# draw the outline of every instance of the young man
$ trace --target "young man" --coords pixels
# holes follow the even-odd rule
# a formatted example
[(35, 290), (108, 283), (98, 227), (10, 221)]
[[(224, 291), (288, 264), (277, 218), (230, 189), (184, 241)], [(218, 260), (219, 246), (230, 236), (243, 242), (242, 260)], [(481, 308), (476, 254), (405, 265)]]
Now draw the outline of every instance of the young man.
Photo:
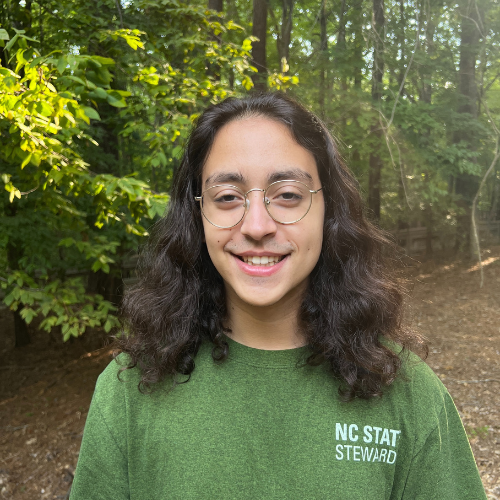
[(139, 284), (126, 295), (123, 308), (128, 334), (118, 341), (123, 352), (99, 378), (86, 426), (71, 499), (288, 499), (432, 499), (469, 500), (486, 498), (461, 421), (447, 391), (429, 368), (407, 349), (421, 345), (420, 339), (401, 327), (402, 291), (383, 263), (384, 237), (365, 219), (356, 184), (338, 156), (332, 137), (316, 117), (283, 94), (267, 94), (240, 99), (229, 99), (204, 111), (193, 131), (175, 180), (168, 212), (159, 224), (142, 261)]

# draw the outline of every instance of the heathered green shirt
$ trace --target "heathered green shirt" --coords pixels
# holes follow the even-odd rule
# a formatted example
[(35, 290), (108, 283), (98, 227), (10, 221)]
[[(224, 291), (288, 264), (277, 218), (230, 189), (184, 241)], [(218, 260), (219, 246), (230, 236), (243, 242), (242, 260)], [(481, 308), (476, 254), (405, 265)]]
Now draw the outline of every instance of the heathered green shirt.
[(378, 399), (341, 402), (337, 394), (338, 382), (322, 367), (296, 367), (297, 360), (308, 353), (308, 347), (279, 351), (265, 351), (246, 347), (229, 339), (230, 358), (219, 366), (211, 359), (211, 344), (203, 344), (196, 358), (196, 366), (190, 381), (177, 387), (170, 393), (161, 390), (147, 396), (138, 392), (139, 373), (134, 369), (122, 374), (123, 383), (117, 379), (118, 365), (113, 361), (99, 378), (87, 421), (70, 500), (171, 500), (228, 499), (305, 500), (328, 499), (351, 500), (381, 499), (464, 500), (486, 499), (470, 447), (457, 411), (446, 389), (425, 363), (414, 360), (406, 363), (407, 380), (399, 379)]

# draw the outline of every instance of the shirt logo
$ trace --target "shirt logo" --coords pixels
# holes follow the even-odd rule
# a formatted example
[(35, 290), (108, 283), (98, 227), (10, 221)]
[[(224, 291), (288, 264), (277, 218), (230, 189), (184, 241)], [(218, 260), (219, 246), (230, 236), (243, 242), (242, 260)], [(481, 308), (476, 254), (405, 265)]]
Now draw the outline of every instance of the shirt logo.
[(336, 444), (336, 459), (357, 462), (383, 462), (389, 464), (394, 464), (397, 457), (396, 447), (401, 435), (401, 430), (366, 425), (362, 428), (356, 424), (336, 423), (336, 442), (353, 443), (355, 444)]

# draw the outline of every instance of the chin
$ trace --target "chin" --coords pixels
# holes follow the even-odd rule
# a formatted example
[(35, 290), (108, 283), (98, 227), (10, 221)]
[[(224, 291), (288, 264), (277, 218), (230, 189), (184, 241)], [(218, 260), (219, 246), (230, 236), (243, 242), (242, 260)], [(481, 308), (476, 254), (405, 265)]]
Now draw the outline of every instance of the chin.
[(282, 302), (287, 302), (295, 296), (298, 290), (294, 289), (286, 293), (285, 291), (271, 290), (267, 291), (257, 287), (256, 289), (234, 290), (233, 291), (239, 301), (249, 306), (262, 308), (274, 306)]
[(279, 301), (279, 299), (274, 300), (270, 299), (268, 300), (264, 299), (258, 300), (242, 300), (248, 305), (252, 307), (259, 308), (263, 308), (275, 306)]

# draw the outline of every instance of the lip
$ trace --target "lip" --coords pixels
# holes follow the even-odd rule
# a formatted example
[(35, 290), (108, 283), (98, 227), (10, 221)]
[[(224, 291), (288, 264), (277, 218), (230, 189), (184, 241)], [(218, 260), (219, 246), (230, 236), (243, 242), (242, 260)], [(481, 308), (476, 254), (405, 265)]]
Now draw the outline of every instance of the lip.
[[(233, 256), (237, 264), (241, 271), (250, 276), (263, 277), (267, 277), (272, 275), (278, 272), (282, 268), (284, 264), (288, 259), (290, 255), (286, 255), (281, 261), (277, 263), (272, 266), (268, 266), (250, 265), (241, 260), (234, 253)], [(239, 255), (243, 256), (250, 255), (254, 256), (269, 255), (276, 255), (280, 256), (283, 254), (264, 253), (260, 254), (253, 252), (244, 253)]]

